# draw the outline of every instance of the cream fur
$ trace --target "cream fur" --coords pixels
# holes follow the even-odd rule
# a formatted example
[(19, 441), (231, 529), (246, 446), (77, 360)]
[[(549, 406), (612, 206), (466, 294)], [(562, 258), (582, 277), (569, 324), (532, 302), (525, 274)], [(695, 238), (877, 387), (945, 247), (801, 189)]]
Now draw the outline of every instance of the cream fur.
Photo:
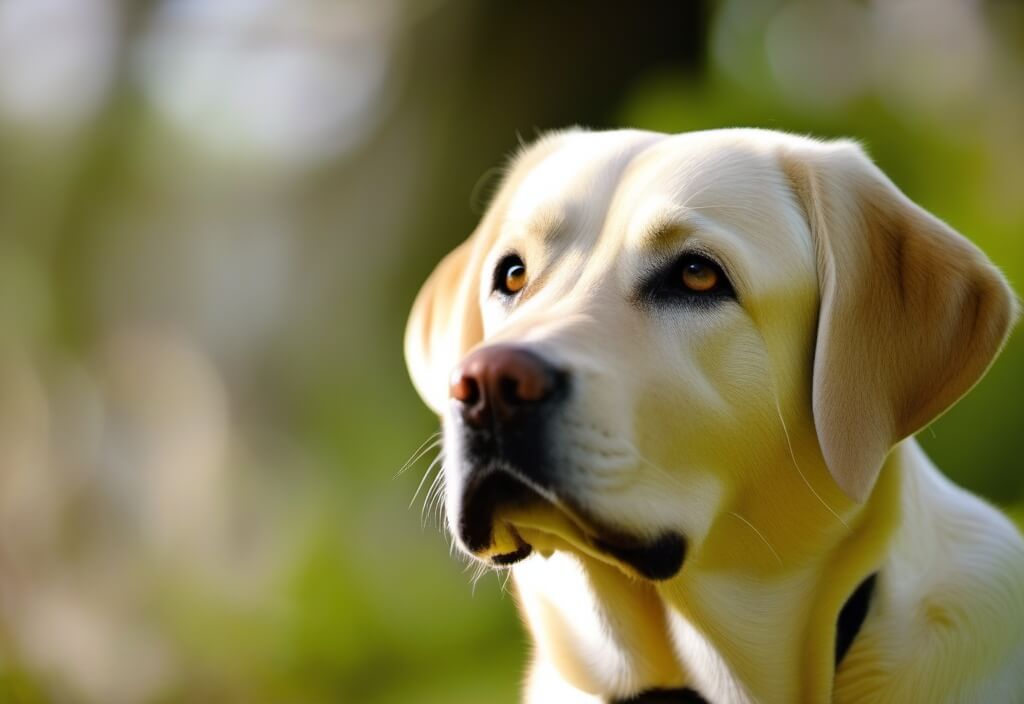
[[(713, 704), (749, 702), (1024, 702), (1024, 540), (1001, 513), (944, 479), (910, 437), (971, 388), (998, 353), (1016, 314), (1016, 303), (999, 273), (973, 245), (906, 199), (852, 142), (829, 143), (761, 130), (725, 130), (669, 136), (636, 131), (555, 133), (518, 154), (477, 232), (439, 266), (416, 300), (407, 331), (406, 352), (413, 381), (427, 403), (444, 419), (448, 519), (460, 512), (460, 437), (450, 429), (447, 381), (452, 368), (474, 347), (506, 341), (530, 346), (574, 375), (572, 405), (558, 420), (560, 470), (580, 501), (609, 524), (644, 537), (669, 527), (686, 534), (690, 547), (682, 571), (667, 582), (649, 582), (590, 546), (570, 519), (554, 507), (504, 512), (497, 523), (494, 552), (508, 552), (511, 525), (536, 551), (513, 569), (520, 610), (533, 637), (536, 657), (524, 690), (526, 702), (598, 702), (658, 687), (692, 686)], [(631, 294), (642, 275), (685, 244), (715, 253), (735, 285), (739, 301), (704, 310), (642, 308)], [(833, 661), (836, 615), (857, 584), (876, 570), (880, 576), (867, 621), (837, 673)], [(500, 258), (513, 249), (527, 262), (530, 283), (510, 310), (490, 295), (491, 273)]]

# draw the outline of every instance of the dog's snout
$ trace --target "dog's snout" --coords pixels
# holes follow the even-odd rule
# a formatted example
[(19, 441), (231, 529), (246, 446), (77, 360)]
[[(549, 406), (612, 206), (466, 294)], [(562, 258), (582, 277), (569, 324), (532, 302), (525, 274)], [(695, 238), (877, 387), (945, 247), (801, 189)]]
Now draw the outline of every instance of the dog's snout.
[(472, 425), (480, 426), (490, 421), (506, 422), (521, 414), (528, 413), (547, 404), (565, 384), (566, 375), (535, 353), (515, 345), (494, 345), (481, 348), (470, 354), (453, 373), (450, 386), (450, 396), (460, 404), (463, 418)]

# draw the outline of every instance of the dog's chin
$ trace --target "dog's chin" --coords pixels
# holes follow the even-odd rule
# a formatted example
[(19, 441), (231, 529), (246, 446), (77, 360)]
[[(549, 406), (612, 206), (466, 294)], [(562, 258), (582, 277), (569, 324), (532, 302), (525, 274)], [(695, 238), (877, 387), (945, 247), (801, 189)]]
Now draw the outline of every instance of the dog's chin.
[(679, 531), (669, 530), (645, 537), (614, 528), (593, 516), (577, 500), (534, 485), (511, 471), (501, 468), (489, 468), (473, 473), (463, 492), (460, 514), (456, 522), (459, 540), (469, 554), (496, 567), (505, 567), (518, 563), (536, 551), (546, 555), (555, 550), (575, 552), (615, 565), (632, 576), (655, 581), (668, 580), (680, 572), (686, 553), (686, 540)]

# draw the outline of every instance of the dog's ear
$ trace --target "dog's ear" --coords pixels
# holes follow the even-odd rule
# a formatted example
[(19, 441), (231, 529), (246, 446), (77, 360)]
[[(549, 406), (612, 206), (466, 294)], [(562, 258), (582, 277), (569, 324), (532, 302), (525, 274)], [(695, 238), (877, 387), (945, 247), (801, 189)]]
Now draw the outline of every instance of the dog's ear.
[(820, 297), (820, 305), (813, 371), (813, 415), (822, 454), (836, 482), (853, 500), (865, 501), (888, 453), (895, 444), (923, 428), (953, 404), (979, 380), (997, 355), (1015, 318), (1017, 304), (1004, 279), (980, 250), (948, 226), (910, 201), (852, 142), (810, 145), (787, 151), (782, 163), (808, 218), (816, 249)]
[(486, 225), (482, 223), (477, 232), (446, 256), (437, 266), (417, 295), (405, 331), (405, 353), (407, 365), (414, 385), (426, 404), (440, 415), (448, 397), (449, 374), (466, 353), (483, 338), (483, 323), (478, 300), (480, 284), (480, 268), (486, 252), (480, 231)]

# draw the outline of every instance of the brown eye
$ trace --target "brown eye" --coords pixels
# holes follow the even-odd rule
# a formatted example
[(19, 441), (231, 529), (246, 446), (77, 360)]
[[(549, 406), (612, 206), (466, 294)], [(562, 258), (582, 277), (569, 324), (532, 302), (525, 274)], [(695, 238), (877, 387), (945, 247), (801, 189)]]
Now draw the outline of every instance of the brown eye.
[(521, 258), (513, 254), (505, 257), (499, 264), (495, 272), (495, 279), (494, 288), (506, 295), (511, 296), (516, 294), (524, 288), (528, 280), (526, 267)]
[(691, 291), (702, 293), (713, 290), (718, 286), (720, 278), (717, 268), (702, 258), (694, 257), (684, 261), (681, 272), (681, 279), (684, 286)]
[(682, 255), (666, 268), (654, 274), (641, 288), (641, 294), (653, 302), (691, 306), (700, 305), (713, 305), (725, 299), (736, 300), (736, 295), (728, 278), (719, 265), (709, 257), (693, 252)]

